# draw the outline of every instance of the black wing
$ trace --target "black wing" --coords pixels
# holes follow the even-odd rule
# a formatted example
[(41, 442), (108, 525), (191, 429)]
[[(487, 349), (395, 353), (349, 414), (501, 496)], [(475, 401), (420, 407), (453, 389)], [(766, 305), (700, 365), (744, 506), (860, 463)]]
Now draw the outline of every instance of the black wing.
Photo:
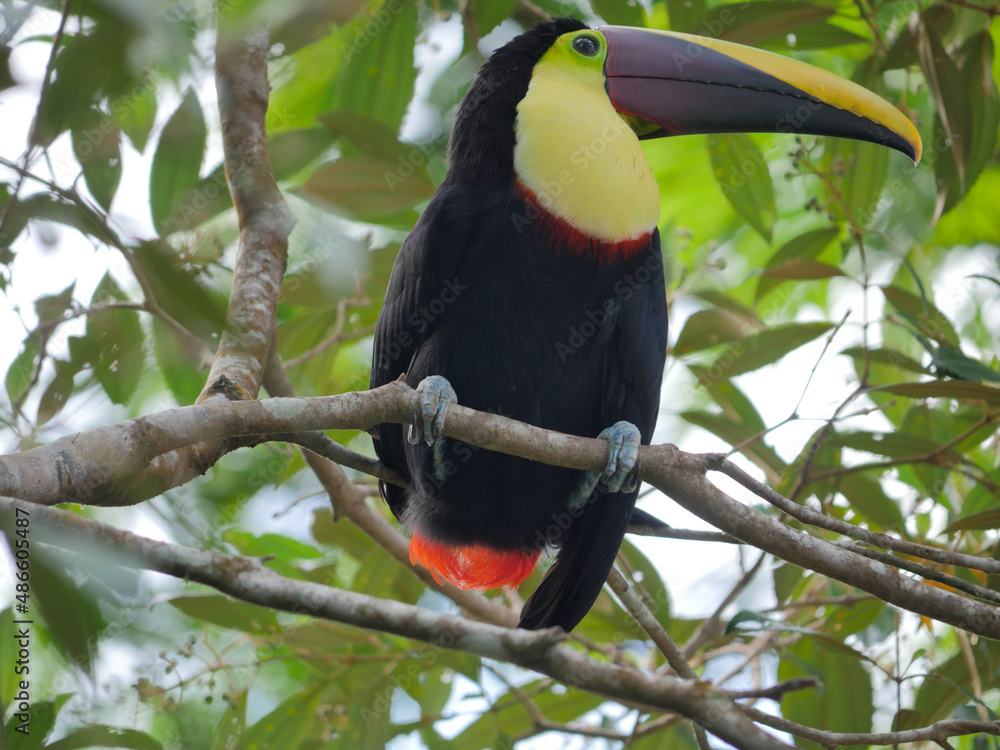
[[(639, 427), (643, 444), (650, 443), (658, 411), (667, 340), (667, 311), (659, 235), (656, 231), (645, 266), (648, 279), (637, 289), (625, 285), (612, 331), (603, 352), (594, 354), (603, 358), (605, 421), (607, 426), (624, 419)], [(531, 629), (559, 626), (568, 632), (582, 620), (598, 596), (612, 566), (633, 513), (639, 488), (630, 493), (594, 494), (582, 516), (569, 527), (556, 561), (523, 608), (519, 627)]]
[[(461, 187), (445, 185), (439, 189), (402, 245), (392, 271), (383, 306), (376, 323), (370, 389), (392, 382), (408, 372), (412, 360), (440, 320), (421, 313), (447, 289), (446, 285), (455, 275), (474, 230), (475, 211), (472, 191)], [(404, 425), (381, 424), (376, 427), (375, 452), (382, 463), (408, 477)], [(380, 492), (398, 519), (403, 509), (405, 489), (380, 481)]]

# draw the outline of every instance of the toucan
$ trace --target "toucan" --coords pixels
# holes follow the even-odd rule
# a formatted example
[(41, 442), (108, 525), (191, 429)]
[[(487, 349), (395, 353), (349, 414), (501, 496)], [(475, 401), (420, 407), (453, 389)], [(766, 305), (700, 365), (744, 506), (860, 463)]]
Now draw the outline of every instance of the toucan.
[[(819, 69), (779, 55), (715, 39), (651, 29), (609, 26), (592, 28), (572, 18), (541, 22), (495, 51), (482, 66), (457, 111), (449, 144), (447, 174), (399, 251), (375, 329), (370, 386), (377, 387), (402, 378), (421, 395), (414, 425), (380, 424), (374, 433), (378, 459), (410, 480), (407, 488), (381, 482), (381, 493), (396, 518), (410, 530), (410, 561), (428, 568), (436, 580), (478, 590), (516, 587), (535, 569), (545, 549), (558, 549), (555, 560), (521, 612), (520, 628), (575, 627), (597, 599), (631, 521), (656, 522), (635, 509), (638, 446), (650, 442), (658, 413), (667, 342), (667, 303), (658, 223), (660, 204), (657, 183), (639, 140), (692, 133), (780, 132), (839, 136), (884, 144), (918, 160), (921, 148), (918, 132), (902, 113), (864, 88)], [(583, 472), (513, 457), (441, 436), (447, 405), (455, 402), (560, 432), (607, 439), (610, 457), (604, 473)]]

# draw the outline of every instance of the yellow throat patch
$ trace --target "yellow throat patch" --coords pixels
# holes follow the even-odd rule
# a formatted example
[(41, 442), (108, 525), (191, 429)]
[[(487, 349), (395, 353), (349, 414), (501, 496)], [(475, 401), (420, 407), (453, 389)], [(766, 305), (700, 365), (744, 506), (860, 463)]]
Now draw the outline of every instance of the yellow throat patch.
[[(561, 35), (535, 66), (526, 96), (518, 104), (514, 166), (517, 176), (545, 209), (591, 238), (605, 242), (618, 242), (638, 238), (651, 232), (658, 222), (660, 207), (658, 191), (649, 163), (633, 130), (613, 108), (606, 93), (603, 66), (608, 46), (600, 32), (588, 30)], [(586, 57), (575, 49), (572, 42), (580, 35), (590, 36), (600, 45), (595, 55)]]

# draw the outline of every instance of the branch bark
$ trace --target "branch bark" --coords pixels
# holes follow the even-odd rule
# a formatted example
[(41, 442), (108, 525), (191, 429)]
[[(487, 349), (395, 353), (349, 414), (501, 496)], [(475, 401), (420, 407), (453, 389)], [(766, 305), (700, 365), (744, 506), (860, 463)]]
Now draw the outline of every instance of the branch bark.
[(256, 398), (274, 340), (277, 302), (287, 259), (287, 242), (294, 220), (273, 176), (267, 151), (266, 120), (269, 90), (267, 71), (269, 36), (267, 29), (255, 29), (241, 37), (232, 37), (220, 15), (216, 52), (216, 83), (222, 128), (227, 182), (237, 211), (240, 233), (233, 285), (224, 330), (217, 355), (199, 401), (207, 400), (217, 394), (231, 400)]
[[(203, 441), (242, 437), (247, 445), (255, 435), (338, 428), (366, 430), (380, 422), (409, 423), (417, 409), (418, 395), (404, 383), (396, 382), (374, 390), (327, 397), (234, 402), (202, 403), (88, 431), (14, 456), (0, 457), (0, 493), (45, 504), (72, 501), (87, 504), (121, 504), (103, 494), (110, 488), (122, 486), (129, 474), (157, 455)], [(729, 497), (707, 479), (708, 471), (726, 471), (731, 464), (720, 454), (691, 455), (669, 445), (641, 447), (642, 478), (720, 530), (773, 555), (871, 593), (886, 602), (990, 638), (1000, 639), (1000, 609), (921, 583), (882, 563), (789, 527)], [(607, 442), (560, 434), (454, 404), (449, 409), (443, 434), (489, 449), (570, 468), (598, 471), (607, 463)]]
[(29, 512), (37, 541), (97, 554), (124, 566), (148, 569), (207, 585), (235, 598), (274, 609), (313, 616), (419, 640), (438, 647), (459, 650), (515, 664), (611, 699), (678, 713), (697, 722), (722, 739), (744, 750), (776, 750), (790, 747), (757, 727), (724, 692), (705, 682), (652, 675), (589, 658), (562, 643), (566, 636), (560, 629), (526, 631), (479, 623), (397, 602), (304, 581), (288, 579), (265, 567), (260, 560), (228, 555), (154, 541), (83, 518), (75, 513), (0, 498), (0, 510), (11, 515), (15, 506)]

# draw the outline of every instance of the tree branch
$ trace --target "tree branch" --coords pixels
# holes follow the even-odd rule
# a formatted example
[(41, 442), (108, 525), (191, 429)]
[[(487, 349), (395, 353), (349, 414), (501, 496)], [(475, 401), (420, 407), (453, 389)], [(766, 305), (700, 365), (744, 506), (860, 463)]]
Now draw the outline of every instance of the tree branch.
[[(0, 458), (0, 493), (46, 504), (70, 501), (103, 505), (122, 503), (111, 490), (133, 490), (131, 478), (154, 456), (207, 440), (324, 429), (367, 429), (381, 422), (410, 423), (418, 405), (417, 393), (402, 382), (395, 382), (371, 391), (316, 398), (276, 398), (265, 401), (207, 402), (98, 428), (17, 454)], [(714, 527), (780, 558), (871, 593), (886, 602), (990, 638), (1000, 639), (1000, 609), (901, 576), (896, 570), (825, 541), (793, 529), (729, 497), (707, 479), (708, 470), (724, 470), (728, 462), (719, 454), (691, 455), (669, 445), (640, 447), (641, 477)], [(560, 434), (455, 404), (449, 408), (443, 434), (481, 447), (569, 468), (598, 471), (607, 463), (607, 441)]]
[(943, 564), (976, 569), (989, 573), (1000, 574), (1000, 560), (978, 557), (913, 543), (881, 533), (862, 528), (795, 503), (753, 477), (720, 454), (712, 468), (725, 474), (784, 512), (803, 523), (838, 533), (883, 548)]
[(749, 706), (741, 706), (745, 713), (755, 721), (796, 736), (811, 740), (826, 747), (834, 748), (846, 745), (869, 746), (880, 746), (931, 741), (947, 744), (946, 739), (951, 737), (983, 733), (1000, 736), (1000, 722), (983, 722), (963, 720), (945, 720), (922, 728), (883, 733), (841, 733), (819, 730), (769, 714)]
[(269, 90), (267, 74), (269, 35), (266, 29), (253, 30), (235, 39), (223, 24), (224, 16), (221, 12), (216, 51), (216, 81), (224, 147), (226, 177), (237, 213), (240, 231), (238, 251), (225, 327), (214, 363), (199, 401), (203, 401), (217, 394), (231, 400), (256, 398), (277, 328), (275, 313), (287, 259), (287, 243), (294, 221), (273, 176), (268, 156), (265, 124)]
[(148, 569), (207, 585), (235, 598), (274, 609), (322, 618), (418, 640), (442, 648), (449, 648), (515, 664), (609, 698), (678, 713), (699, 723), (724, 740), (747, 750), (772, 750), (789, 747), (755, 726), (725, 693), (702, 682), (648, 674), (591, 659), (561, 643), (567, 636), (559, 629), (528, 631), (477, 623), (409, 605), (301, 580), (288, 579), (265, 567), (260, 560), (228, 555), (154, 541), (89, 520), (73, 513), (0, 498), (0, 509), (11, 515), (15, 506), (30, 514), (36, 540), (101, 556), (128, 567)]

